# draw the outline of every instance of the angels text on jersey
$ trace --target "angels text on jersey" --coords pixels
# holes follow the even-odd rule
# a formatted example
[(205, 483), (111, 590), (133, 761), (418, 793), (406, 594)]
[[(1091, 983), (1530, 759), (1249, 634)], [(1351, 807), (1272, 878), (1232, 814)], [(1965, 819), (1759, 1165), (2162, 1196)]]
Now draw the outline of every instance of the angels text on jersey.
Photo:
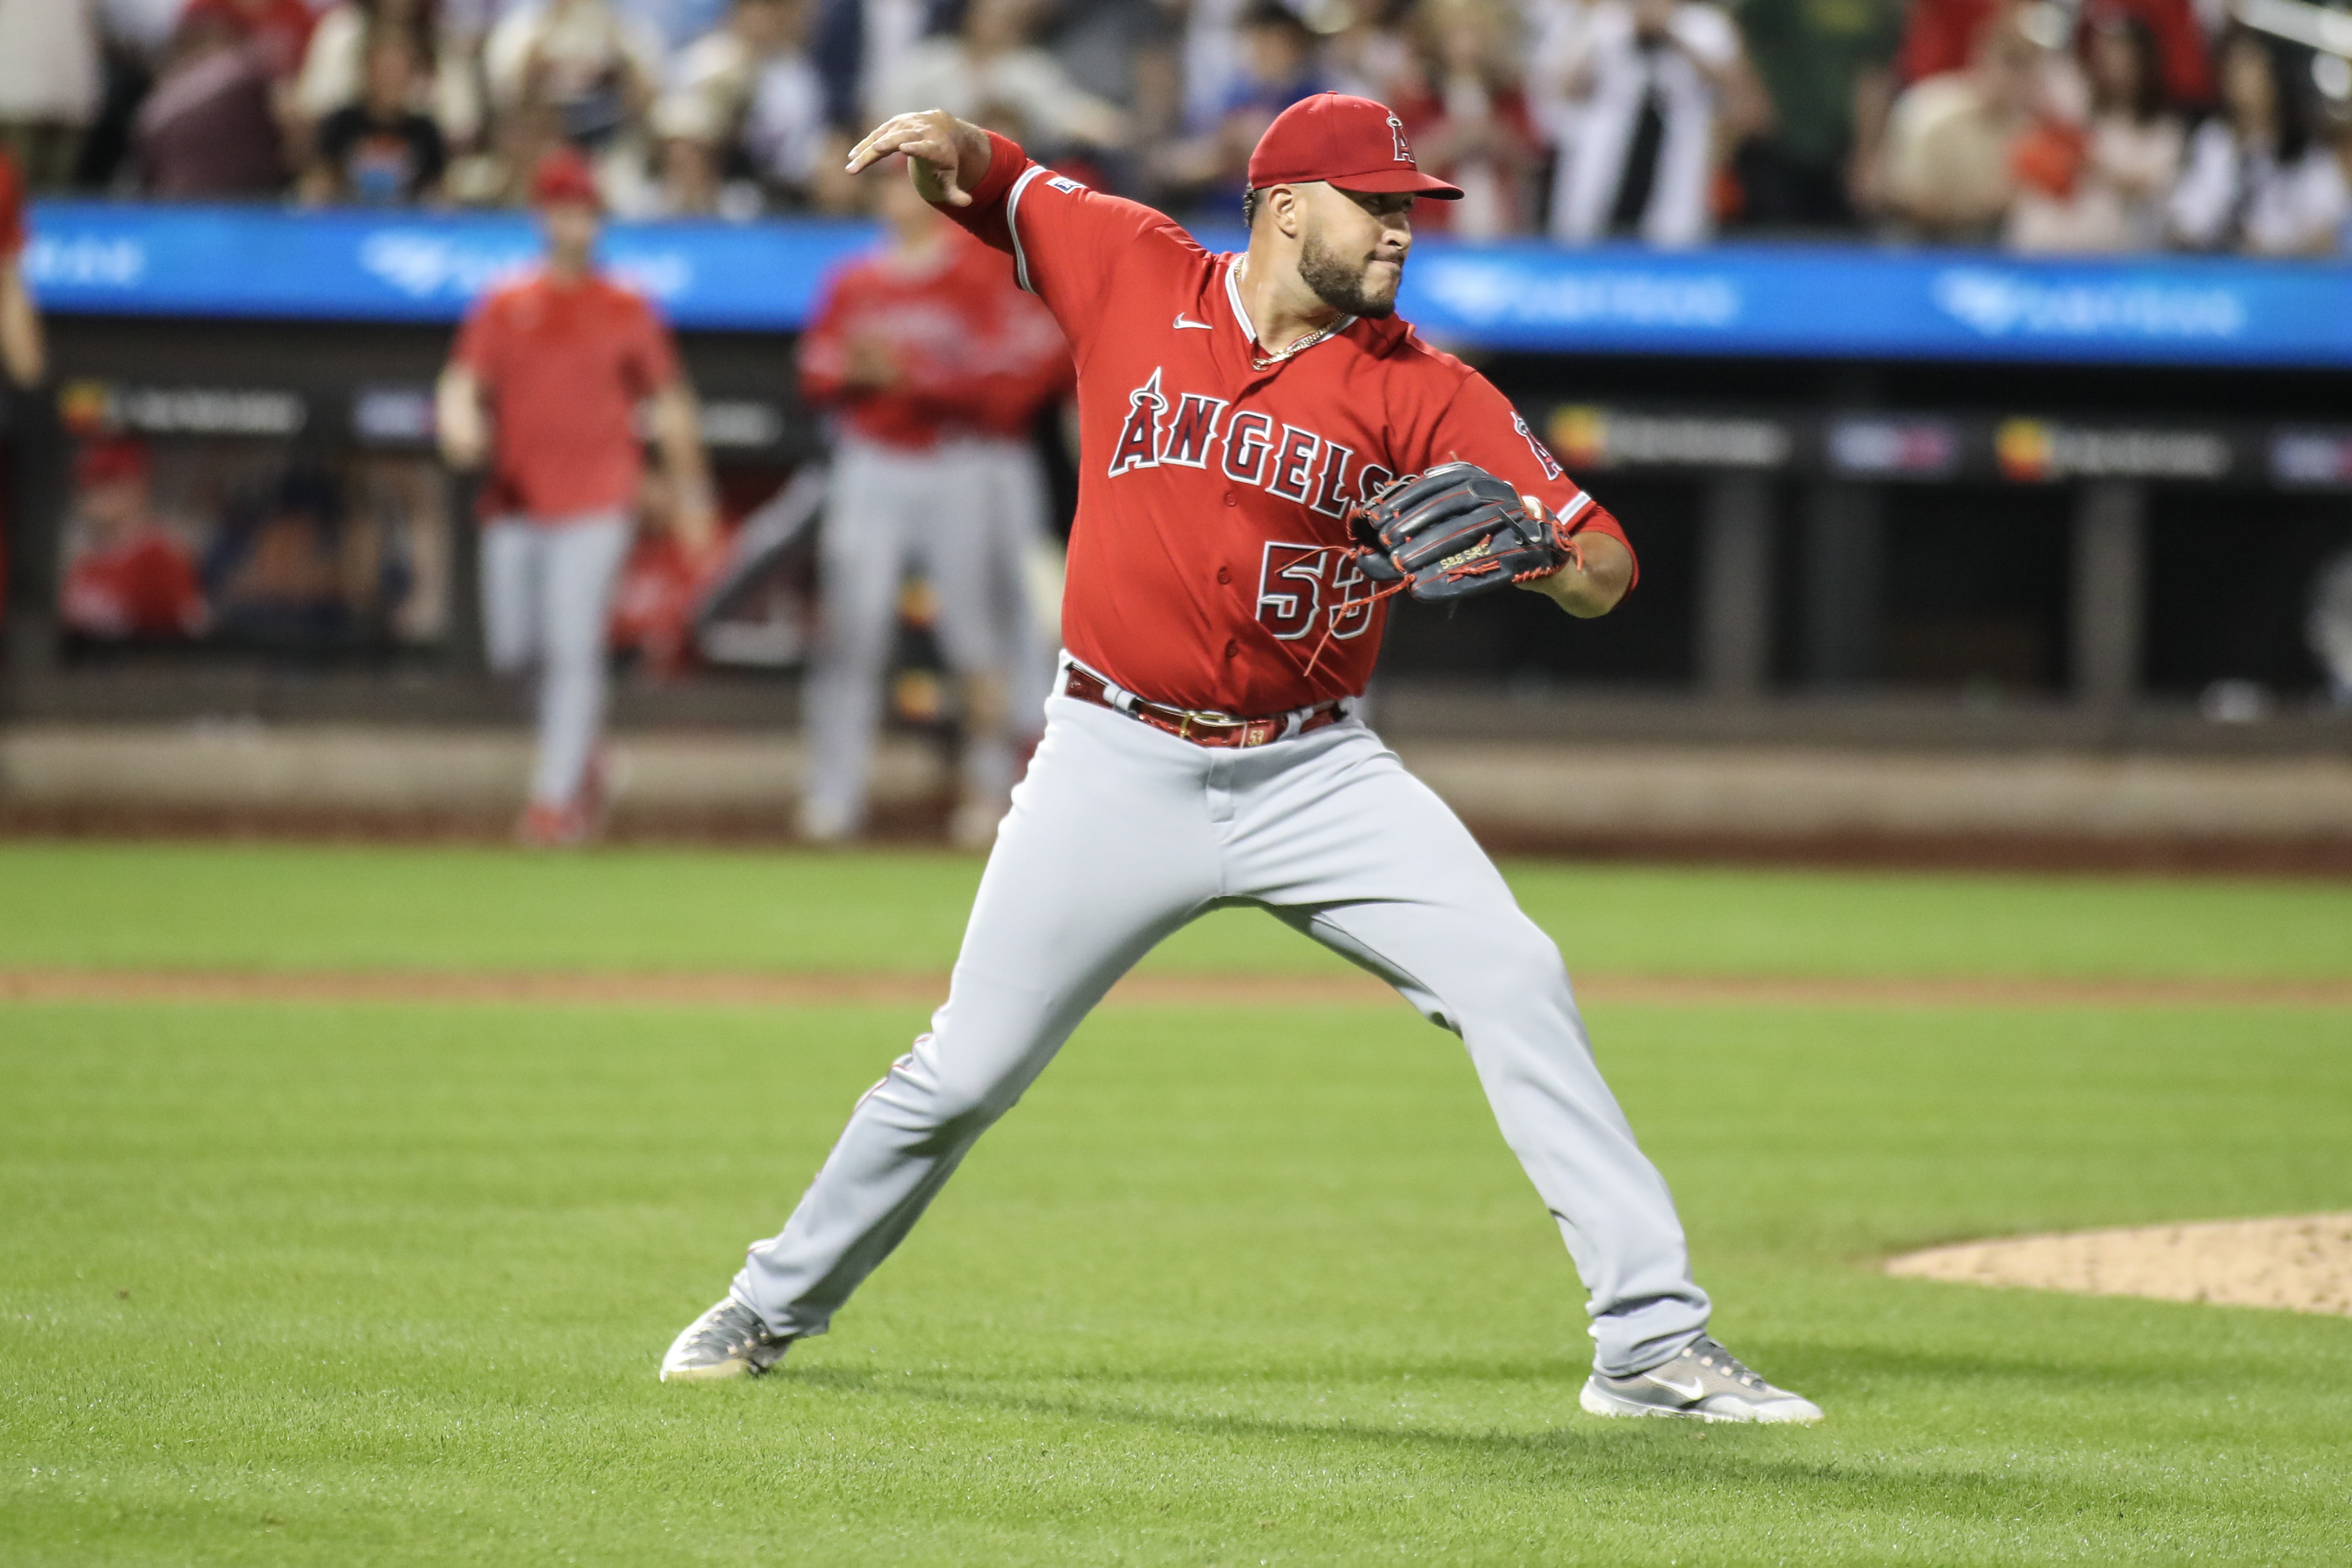
[(1162, 388), (1163, 369), (1156, 367), (1146, 382), (1129, 394), (1129, 410), (1108, 466), (1109, 478), (1162, 466), (1216, 470), (1234, 482), (1253, 486), (1329, 517), (1340, 518), (1359, 497), (1372, 494), (1394, 476), (1380, 463), (1362, 461), (1350, 447), (1256, 409), (1234, 409), (1230, 400), (1196, 393), (1167, 393)]

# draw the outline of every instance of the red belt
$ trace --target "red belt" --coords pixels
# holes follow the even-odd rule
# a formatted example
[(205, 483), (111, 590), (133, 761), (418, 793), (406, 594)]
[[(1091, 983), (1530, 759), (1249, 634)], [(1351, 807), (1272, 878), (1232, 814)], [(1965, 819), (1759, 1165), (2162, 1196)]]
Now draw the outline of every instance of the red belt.
[(1338, 700), (1324, 701), (1304, 710), (1304, 715), (1286, 714), (1268, 718), (1246, 719), (1172, 708), (1129, 695), (1126, 706), (1115, 700), (1105, 680), (1074, 666), (1066, 670), (1062, 689), (1067, 696), (1105, 707), (1200, 746), (1213, 748), (1249, 748), (1262, 745), (1275, 740), (1308, 733), (1340, 721), (1345, 716)]

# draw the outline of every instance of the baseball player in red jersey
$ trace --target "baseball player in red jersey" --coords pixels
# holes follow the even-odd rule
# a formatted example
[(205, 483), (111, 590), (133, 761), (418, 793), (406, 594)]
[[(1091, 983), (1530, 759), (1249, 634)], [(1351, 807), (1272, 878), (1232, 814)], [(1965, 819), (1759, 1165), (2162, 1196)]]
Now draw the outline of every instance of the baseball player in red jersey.
[[(26, 242), (21, 179), (5, 148), (0, 146), (0, 407), (5, 407), (12, 392), (36, 389), (47, 376), (46, 350), (40, 320), (24, 280), (21, 257)], [(12, 468), (16, 471), (16, 493), (0, 498), (20, 519), (37, 515), (38, 502), (27, 493), (37, 481), (27, 480), (34, 465), (28, 462), (23, 424), (18, 423)], [(37, 559), (38, 552), (22, 521), (9, 525), (5, 541), (0, 541), (0, 608), (8, 605), (10, 569), (23, 572), (23, 560), (11, 558), (20, 549)], [(31, 579), (19, 577), (15, 593), (29, 592)]]
[[(780, 1236), (754, 1246), (726, 1298), (681, 1333), (662, 1363), (665, 1378), (714, 1378), (761, 1370), (814, 1333), (903, 1237), (982, 1131), (1010, 1108), (1108, 986), (1160, 939), (1209, 909), (1261, 907), (1389, 981), (1423, 1014), (1462, 1037), (1507, 1142), (1554, 1216), (1588, 1291), (1595, 1363), (1580, 1402), (1594, 1414), (1811, 1422), (1820, 1410), (1750, 1372), (1713, 1340), (1673, 1202), (1597, 1071), (1560, 956), (1453, 814), (1354, 716), (1387, 605), (1367, 576), (1434, 599), (1518, 579), (1579, 616), (1606, 613), (1633, 583), (1635, 563), (1618, 522), (1566, 477), (1498, 391), (1391, 316), (1418, 197), (1458, 194), (1416, 170), (1399, 120), (1370, 100), (1323, 93), (1284, 111), (1252, 156), (1246, 253), (1212, 256), (1162, 215), (1043, 171), (1008, 142), (936, 111), (887, 121), (851, 155), (853, 171), (903, 151), (926, 195), (1014, 259), (1018, 277), (1052, 308), (1074, 347), (1082, 426), (1081, 486), (1065, 598), (1066, 665), (1042, 742), (985, 870), (945, 1006), (866, 1097)], [(1510, 529), (1423, 563), (1411, 540), (1467, 489)], [(1394, 497), (1447, 491), (1430, 512)]]
[(901, 575), (911, 561), (935, 589), (939, 641), (961, 690), (963, 779), (952, 828), (958, 842), (984, 847), (1008, 806), (1018, 739), (1034, 738), (1054, 666), (1028, 588), (1027, 558), (1045, 535), (1045, 485), (1029, 429), (1039, 408), (1067, 392), (1072, 375), (1067, 348), (1048, 310), (1015, 285), (1008, 258), (958, 230), (901, 179), (886, 184), (879, 207), (891, 236), (885, 247), (829, 278), (799, 352), (803, 397), (834, 414), (834, 456), (821, 545), (824, 633), (806, 686), (810, 769), (802, 811), (803, 836), (824, 843), (849, 837), (860, 825)]
[(20, 259), (27, 238), (24, 223), (22, 186), (15, 165), (5, 148), (0, 148), (0, 369), (16, 386), (30, 387), (41, 382), (46, 373), (45, 347), (38, 317), (24, 281)]
[(486, 638), (493, 669), (537, 677), (537, 757), (519, 836), (529, 845), (576, 844), (593, 833), (602, 803), (596, 752), (606, 696), (606, 635), (614, 588), (631, 541), (644, 464), (634, 421), (639, 401), (648, 400), (673, 499), (672, 521), (697, 563), (708, 561), (717, 535), (696, 407), (667, 328), (645, 298), (596, 274), (593, 257), (601, 220), (598, 196), (585, 161), (567, 149), (550, 155), (534, 174), (533, 196), (549, 244), (545, 267), (484, 297), (468, 315), (437, 392), (440, 444), (451, 466), (468, 470), (492, 459), (483, 495), (482, 584)]

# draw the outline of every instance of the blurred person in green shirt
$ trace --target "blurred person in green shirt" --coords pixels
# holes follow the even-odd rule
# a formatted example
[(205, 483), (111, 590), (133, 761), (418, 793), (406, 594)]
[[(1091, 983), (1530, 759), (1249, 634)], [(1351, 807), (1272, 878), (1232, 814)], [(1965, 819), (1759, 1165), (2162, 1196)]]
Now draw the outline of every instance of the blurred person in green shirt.
[(1903, 29), (1904, 0), (1737, 0), (1732, 8), (1771, 107), (1765, 131), (1740, 150), (1736, 166), (1745, 195), (1744, 223), (1765, 227), (1849, 227), (1875, 207), (1874, 155), (1895, 89), (1892, 63)]

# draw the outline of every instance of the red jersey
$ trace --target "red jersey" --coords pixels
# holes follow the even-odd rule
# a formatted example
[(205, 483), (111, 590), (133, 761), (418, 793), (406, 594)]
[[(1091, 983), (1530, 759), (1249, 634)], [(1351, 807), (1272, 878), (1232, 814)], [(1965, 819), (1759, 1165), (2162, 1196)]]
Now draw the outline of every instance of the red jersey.
[(0, 259), (13, 259), (21, 252), (26, 242), (22, 187), (13, 163), (5, 148), (0, 148)]
[[(885, 253), (845, 265), (827, 280), (799, 350), (800, 385), (806, 401), (836, 409), (848, 429), (867, 441), (901, 448), (926, 449), (944, 437), (975, 434), (1012, 438), (1025, 436), (1041, 405), (1067, 393), (1074, 380), (1068, 350), (1050, 311), (1017, 286), (1008, 258), (952, 230), (942, 255), (925, 270), (911, 272)], [(846, 381), (852, 342), (862, 338), (882, 344), (902, 378), (887, 388), (853, 387)]]
[(486, 388), (495, 422), (493, 473), (481, 502), (487, 516), (520, 514), (545, 522), (634, 505), (643, 476), (644, 457), (635, 424), (635, 407), (646, 396), (677, 382), (680, 372), (672, 339), (651, 305), (639, 295), (600, 277), (567, 284), (538, 274), (489, 292), (468, 314), (453, 354)]
[(204, 631), (208, 614), (192, 560), (177, 541), (159, 528), (142, 527), (120, 541), (77, 555), (67, 569), (59, 598), (60, 617), (68, 629), (86, 636), (105, 639), (192, 637)]
[(1211, 256), (1164, 215), (1051, 174), (992, 132), (993, 159), (969, 207), (941, 209), (1013, 255), (1020, 280), (1050, 306), (1074, 348), (1081, 422), (1080, 482), (1063, 609), (1065, 643), (1075, 657), (1145, 699), (1186, 708), (1258, 717), (1363, 690), (1375, 661), (1387, 606), (1355, 569), (1343, 516), (1350, 503), (1393, 477), (1457, 459), (1479, 464), (1580, 527), (1623, 537), (1622, 528), (1577, 487), (1499, 391), (1456, 359), (1422, 343), (1403, 321), (1344, 319), (1327, 337), (1265, 368), (1234, 280), (1235, 256)]

